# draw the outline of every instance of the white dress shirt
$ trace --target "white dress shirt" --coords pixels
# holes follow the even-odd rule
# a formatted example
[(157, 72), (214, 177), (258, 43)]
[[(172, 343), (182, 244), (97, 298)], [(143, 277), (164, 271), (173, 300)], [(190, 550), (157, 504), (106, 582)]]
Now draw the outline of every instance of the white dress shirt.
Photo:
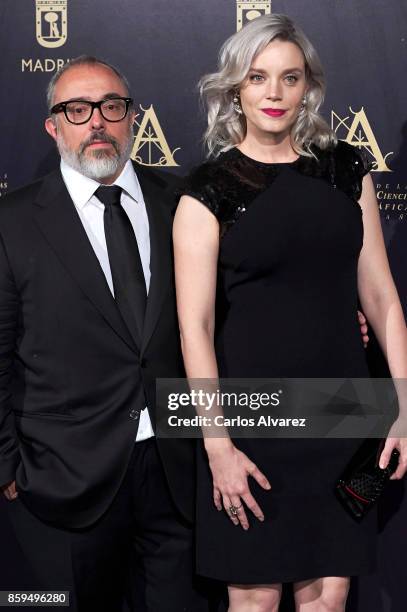
[[(94, 194), (100, 183), (83, 175), (61, 160), (61, 171), (63, 179), (85, 230), (103, 271), (110, 290), (114, 296), (114, 291), (104, 229), (104, 205)], [(150, 246), (148, 217), (141, 188), (132, 164), (129, 160), (120, 175), (113, 184), (122, 187), (121, 204), (129, 218), (136, 236), (146, 285), (148, 295), (151, 274), (150, 269)], [(137, 433), (136, 442), (155, 436), (153, 430), (148, 410), (142, 410)]]

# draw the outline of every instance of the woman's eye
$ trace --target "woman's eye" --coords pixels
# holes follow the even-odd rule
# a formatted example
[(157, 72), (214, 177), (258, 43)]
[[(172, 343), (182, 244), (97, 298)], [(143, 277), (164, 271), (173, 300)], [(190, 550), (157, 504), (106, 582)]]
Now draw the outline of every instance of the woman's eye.
[(288, 75), (286, 76), (286, 80), (289, 84), (293, 84), (297, 82), (298, 81), (298, 77), (294, 75)]
[(259, 82), (263, 80), (265, 78), (262, 75), (258, 74), (253, 74), (251, 75), (250, 76), (250, 81), (255, 82)]

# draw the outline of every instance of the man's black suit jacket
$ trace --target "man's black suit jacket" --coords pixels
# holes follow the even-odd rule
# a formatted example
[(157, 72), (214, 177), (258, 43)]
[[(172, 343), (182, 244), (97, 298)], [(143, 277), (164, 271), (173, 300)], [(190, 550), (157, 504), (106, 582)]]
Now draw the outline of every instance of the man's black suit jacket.
[[(133, 337), (121, 317), (96, 256), (65, 186), (59, 170), (38, 181), (7, 196), (0, 202), (0, 485), (16, 478), (19, 495), (32, 512), (44, 520), (64, 527), (80, 528), (94, 523), (108, 507), (119, 487), (131, 455), (137, 430), (137, 421), (132, 418), (147, 403), (154, 427), (155, 395), (155, 378), (183, 377), (174, 288), (171, 237), (176, 178), (136, 166), (149, 217), (151, 252), (151, 281), (142, 339)], [(192, 521), (194, 490), (194, 457), (192, 440), (159, 440), (158, 446), (174, 501), (183, 515)]]

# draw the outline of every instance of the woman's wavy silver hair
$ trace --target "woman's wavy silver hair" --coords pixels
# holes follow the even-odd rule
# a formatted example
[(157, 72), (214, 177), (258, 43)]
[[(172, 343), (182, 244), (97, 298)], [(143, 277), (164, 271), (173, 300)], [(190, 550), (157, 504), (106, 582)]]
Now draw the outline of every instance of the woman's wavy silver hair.
[(323, 150), (337, 143), (337, 138), (326, 122), (318, 112), (325, 96), (325, 81), (321, 63), (314, 47), (299, 27), (287, 16), (280, 14), (272, 14), (257, 18), (250, 22), (225, 42), (220, 50), (218, 71), (202, 77), (198, 85), (202, 100), (207, 110), (208, 127), (204, 135), (204, 141), (208, 150), (208, 156), (216, 156), (238, 144), (244, 139), (246, 132), (246, 121), (244, 115), (240, 115), (234, 110), (233, 97), (247, 76), (254, 59), (271, 41), (278, 39), (296, 44), (304, 54), (307, 86), (306, 104), (300, 112), (291, 132), (292, 146), (299, 155), (313, 156), (310, 147), (314, 144)]

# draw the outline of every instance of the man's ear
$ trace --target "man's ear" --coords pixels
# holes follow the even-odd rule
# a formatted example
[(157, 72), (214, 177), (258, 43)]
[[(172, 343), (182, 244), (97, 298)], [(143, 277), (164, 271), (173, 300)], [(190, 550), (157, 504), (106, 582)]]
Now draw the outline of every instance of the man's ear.
[(55, 140), (57, 139), (57, 125), (55, 119), (52, 117), (48, 117), (45, 121), (45, 128), (48, 134)]
[(134, 109), (131, 109), (129, 113), (129, 120), (132, 125), (135, 123), (135, 120), (139, 113), (136, 113)]

